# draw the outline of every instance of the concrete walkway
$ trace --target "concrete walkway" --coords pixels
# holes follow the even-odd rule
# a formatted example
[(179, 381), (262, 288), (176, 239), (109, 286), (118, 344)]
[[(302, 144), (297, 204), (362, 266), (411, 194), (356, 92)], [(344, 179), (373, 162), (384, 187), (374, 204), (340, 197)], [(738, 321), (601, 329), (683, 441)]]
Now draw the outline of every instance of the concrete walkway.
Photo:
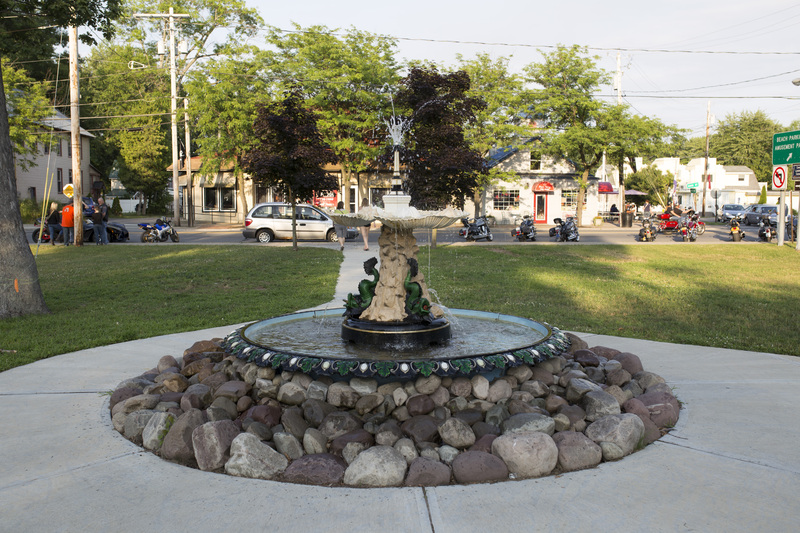
[[(668, 436), (621, 461), (555, 477), (481, 485), (428, 488), (357, 489), (316, 487), (237, 478), (195, 470), (168, 463), (128, 442), (111, 427), (106, 393), (123, 380), (153, 367), (163, 354), (179, 355), (195, 341), (226, 335), (236, 325), (153, 338), (66, 354), (0, 373), (0, 532), (128, 532), (319, 531), (364, 532), (621, 531), (782, 532), (797, 531), (800, 518), (800, 429), (796, 407), (800, 380), (800, 358), (779, 355), (661, 343), (597, 335), (581, 335), (591, 346), (603, 345), (638, 354), (646, 369), (662, 375), (673, 388), (683, 404), (679, 423)], [(337, 307), (363, 276), (360, 263), (372, 255), (351, 244), (347, 247), (336, 297), (327, 307)]]

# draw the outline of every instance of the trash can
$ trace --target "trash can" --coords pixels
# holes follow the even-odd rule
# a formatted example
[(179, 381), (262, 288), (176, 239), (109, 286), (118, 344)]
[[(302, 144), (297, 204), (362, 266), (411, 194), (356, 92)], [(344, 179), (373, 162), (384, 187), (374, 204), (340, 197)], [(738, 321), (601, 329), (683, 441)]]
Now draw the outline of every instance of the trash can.
[(621, 213), (621, 227), (632, 227), (633, 223), (634, 214), (635, 213), (628, 211)]

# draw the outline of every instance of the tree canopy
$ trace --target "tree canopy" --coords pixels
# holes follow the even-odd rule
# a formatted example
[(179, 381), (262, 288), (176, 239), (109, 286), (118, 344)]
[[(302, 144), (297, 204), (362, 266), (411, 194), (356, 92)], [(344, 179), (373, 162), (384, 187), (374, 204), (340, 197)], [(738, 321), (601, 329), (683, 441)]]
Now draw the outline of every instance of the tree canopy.
[(560, 45), (550, 53), (545, 53), (543, 62), (529, 65), (526, 69), (528, 80), (537, 86), (528, 93), (532, 114), (543, 129), (542, 149), (553, 156), (567, 158), (575, 167), (578, 174), (576, 180), (579, 186), (577, 216), (579, 226), (582, 221), (582, 214), (589, 172), (598, 165), (608, 144), (609, 137), (602, 125), (603, 114), (606, 110), (604, 104), (594, 96), (601, 84), (608, 82), (608, 74), (597, 66), (597, 57), (587, 57), (585, 48), (574, 45), (570, 48)]
[(465, 71), (443, 74), (434, 68), (427, 69), (413, 68), (404, 80), (395, 100), (399, 108), (407, 110), (407, 118), (411, 123), (408, 139), (403, 149), (401, 158), (410, 170), (405, 184), (413, 206), (424, 209), (438, 209), (450, 204), (463, 208), (465, 197), (472, 196), (487, 168), (483, 154), (468, 143), (464, 131), (465, 125), (475, 122), (477, 112), (485, 108), (486, 104), (480, 99), (469, 95), (470, 79)]
[(256, 142), (243, 158), (243, 166), (256, 182), (275, 188), (292, 204), (293, 243), (297, 249), (294, 205), (298, 202), (310, 201), (315, 192), (328, 192), (338, 189), (337, 180), (325, 172), (324, 165), (337, 162), (335, 155), (323, 139), (317, 127), (315, 113), (305, 107), (302, 93), (298, 90), (293, 90), (277, 101), (259, 106), (253, 130)]
[(772, 174), (772, 143), (774, 134), (786, 130), (778, 123), (769, 119), (763, 111), (758, 110), (753, 112), (747, 111), (727, 115), (718, 125), (714, 134), (710, 139), (710, 155), (717, 158), (718, 163), (725, 165), (739, 165), (746, 166), (755, 172), (758, 181), (770, 181)]

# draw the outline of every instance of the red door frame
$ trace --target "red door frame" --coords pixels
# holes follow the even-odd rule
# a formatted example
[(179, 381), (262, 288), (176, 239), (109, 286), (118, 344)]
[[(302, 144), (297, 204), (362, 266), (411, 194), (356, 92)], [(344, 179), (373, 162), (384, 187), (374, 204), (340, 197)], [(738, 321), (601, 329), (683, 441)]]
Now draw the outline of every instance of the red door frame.
[(532, 188), (532, 191), (534, 195), (534, 223), (547, 223), (548, 219), (548, 198), (553, 196), (551, 196), (555, 189), (552, 183), (545, 181), (541, 181), (534, 184)]

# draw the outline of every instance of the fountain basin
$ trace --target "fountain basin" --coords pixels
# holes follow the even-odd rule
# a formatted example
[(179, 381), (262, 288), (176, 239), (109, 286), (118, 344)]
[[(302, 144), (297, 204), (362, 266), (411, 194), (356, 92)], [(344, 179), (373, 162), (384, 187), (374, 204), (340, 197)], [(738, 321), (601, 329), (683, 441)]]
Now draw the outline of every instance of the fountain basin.
[(328, 309), (288, 314), (253, 323), (231, 333), (224, 341), (224, 347), (238, 358), (261, 366), (283, 371), (298, 371), (314, 376), (330, 376), (334, 378), (364, 377), (402, 379), (415, 379), (420, 376), (466, 376), (496, 372), (523, 364), (534, 364), (559, 355), (569, 348), (570, 343), (565, 333), (545, 323), (510, 315), (470, 310), (450, 309), (449, 322), (454, 331), (453, 338), (443, 345), (435, 345), (404, 351), (401, 346), (394, 349), (379, 349), (347, 342), (340, 337), (343, 309)]

